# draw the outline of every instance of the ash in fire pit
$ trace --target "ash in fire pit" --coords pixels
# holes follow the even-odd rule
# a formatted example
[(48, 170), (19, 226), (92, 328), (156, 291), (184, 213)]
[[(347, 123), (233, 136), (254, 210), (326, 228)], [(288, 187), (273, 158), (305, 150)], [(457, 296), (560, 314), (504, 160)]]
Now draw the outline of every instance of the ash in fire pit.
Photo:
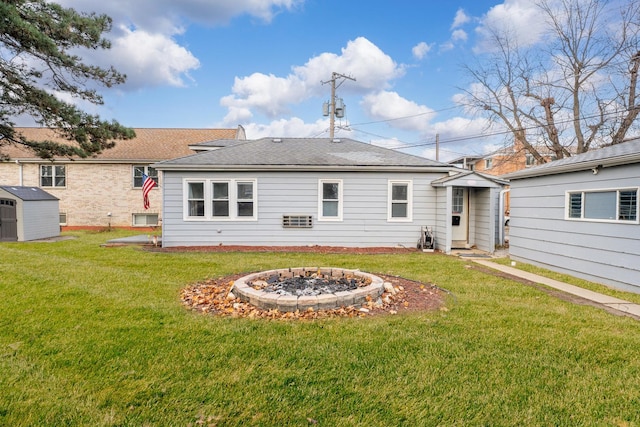
[(335, 278), (332, 274), (326, 275), (315, 273), (306, 272), (305, 276), (282, 277), (282, 273), (269, 276), (266, 280), (260, 279), (250, 281), (248, 284), (255, 289), (269, 293), (273, 292), (279, 295), (312, 296), (316, 296), (322, 294), (330, 294), (343, 291), (350, 291), (355, 290), (359, 287), (368, 285), (371, 282), (362, 277), (351, 275), (347, 277), (343, 277)]
[(282, 311), (291, 311), (313, 309), (329, 309), (362, 303), (369, 297), (375, 299), (383, 293), (383, 282), (381, 278), (358, 270), (349, 270), (337, 268), (322, 268), (312, 267), (307, 268), (281, 269), (257, 273), (241, 278), (235, 282), (233, 289), (241, 299), (259, 307), (269, 309), (276, 308)]

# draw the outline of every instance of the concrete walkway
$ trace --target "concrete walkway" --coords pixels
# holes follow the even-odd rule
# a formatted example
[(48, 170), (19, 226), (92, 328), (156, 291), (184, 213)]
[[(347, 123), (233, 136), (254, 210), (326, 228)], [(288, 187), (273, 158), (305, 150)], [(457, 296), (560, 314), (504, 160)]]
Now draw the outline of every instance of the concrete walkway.
[(536, 283), (542, 284), (550, 287), (591, 301), (605, 306), (609, 308), (635, 317), (640, 320), (640, 304), (636, 304), (631, 302), (595, 292), (562, 282), (531, 273), (508, 266), (498, 264), (489, 260), (473, 258), (472, 261), (484, 266)]

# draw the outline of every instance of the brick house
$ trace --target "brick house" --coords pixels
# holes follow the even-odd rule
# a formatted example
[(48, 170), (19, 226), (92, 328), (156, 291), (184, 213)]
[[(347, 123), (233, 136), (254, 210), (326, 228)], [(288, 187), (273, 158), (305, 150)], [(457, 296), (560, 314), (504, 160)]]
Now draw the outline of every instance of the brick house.
[[(490, 154), (483, 156), (463, 156), (448, 163), (466, 169), (494, 176), (500, 176), (529, 168), (537, 165), (535, 158), (528, 151), (520, 141), (516, 140), (514, 144), (498, 150)], [(556, 160), (555, 154), (547, 146), (537, 146), (536, 148), (543, 158), (548, 162)], [(510, 211), (510, 200), (509, 193), (506, 193), (504, 203), (504, 210), (506, 214)]]
[[(0, 185), (12, 185), (40, 187), (59, 199), (60, 225), (70, 227), (152, 227), (162, 224), (162, 192), (157, 188), (162, 187), (162, 176), (149, 165), (157, 162), (193, 154), (192, 145), (220, 139), (245, 140), (245, 131), (240, 125), (237, 129), (171, 129), (149, 128), (135, 129), (136, 139), (117, 142), (115, 147), (90, 158), (56, 158), (51, 161), (38, 158), (31, 152), (17, 146), (2, 146), (2, 152), (9, 156), (10, 160), (0, 162)], [(16, 128), (16, 131), (33, 140), (49, 140), (65, 142), (49, 128)], [(158, 184), (149, 194), (150, 209), (144, 210), (141, 187), (143, 172), (153, 178)]]

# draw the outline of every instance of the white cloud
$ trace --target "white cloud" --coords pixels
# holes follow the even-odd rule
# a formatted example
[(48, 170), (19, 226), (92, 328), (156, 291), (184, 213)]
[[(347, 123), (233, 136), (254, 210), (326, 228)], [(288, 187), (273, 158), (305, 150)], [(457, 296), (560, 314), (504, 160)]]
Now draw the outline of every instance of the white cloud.
[[(182, 19), (207, 25), (220, 25), (228, 23), (231, 19), (243, 15), (249, 15), (268, 23), (280, 12), (286, 10), (292, 10), (304, 0), (242, 0), (226, 1), (184, 0), (177, 1), (173, 0), (114, 0), (99, 2), (92, 0), (58, 0), (57, 2), (65, 6), (72, 7), (78, 10), (105, 13), (114, 19), (118, 23), (130, 23), (145, 30), (152, 32), (172, 33), (176, 27), (180, 27), (180, 23)], [(153, 11), (162, 11), (162, 13), (153, 13)]]
[(184, 77), (188, 76), (188, 72), (199, 67), (199, 61), (186, 49), (167, 36), (160, 34), (154, 34), (139, 30), (133, 30), (122, 27), (120, 29), (124, 35), (113, 42), (111, 50), (102, 58), (109, 64), (114, 65), (116, 69), (128, 75), (126, 87), (135, 88), (161, 85), (184, 86)]
[(464, 10), (460, 8), (457, 11), (452, 24), (451, 27), (452, 30), (461, 26), (469, 22), (471, 19), (465, 12)]
[(87, 62), (105, 67), (112, 65), (119, 71), (127, 75), (127, 83), (118, 89), (137, 89), (144, 86), (168, 85), (175, 86), (184, 86), (190, 72), (199, 67), (199, 61), (188, 49), (177, 42), (175, 37), (185, 32), (183, 22), (194, 22), (206, 25), (223, 25), (235, 17), (247, 14), (267, 23), (282, 11), (294, 9), (302, 0), (244, 0), (222, 1), (186, 0), (114, 0), (99, 2), (92, 0), (57, 0), (61, 5), (86, 12), (104, 13), (111, 17), (114, 23), (112, 32), (105, 36), (112, 42), (112, 48), (107, 51), (80, 51)]
[(251, 139), (256, 139), (264, 137), (272, 137), (276, 136), (283, 137), (316, 137), (320, 135), (325, 134), (328, 128), (328, 122), (325, 120), (318, 120), (313, 123), (307, 123), (296, 117), (276, 120), (266, 124), (251, 123), (244, 126), (247, 134)]
[(425, 42), (421, 42), (412, 48), (412, 53), (414, 57), (415, 58), (419, 60), (423, 59), (429, 52), (431, 50), (433, 45), (428, 44)]
[(236, 77), (232, 89), (233, 95), (229, 95), (222, 98), (220, 102), (223, 106), (230, 108), (243, 108), (248, 110), (256, 109), (269, 117), (273, 118), (288, 111), (290, 105), (301, 101), (307, 96), (305, 83), (298, 77), (294, 75), (290, 75), (285, 78), (277, 77), (271, 74), (255, 73), (251, 75), (243, 78)]
[(401, 97), (397, 92), (380, 91), (366, 95), (361, 102), (362, 108), (366, 111), (369, 116), (377, 120), (394, 120), (388, 124), (396, 128), (408, 130), (424, 132), (428, 128), (430, 118), (432, 118), (433, 110), (427, 107)]
[(240, 108), (261, 113), (270, 118), (289, 112), (291, 106), (300, 103), (313, 96), (327, 95), (329, 89), (320, 83), (331, 78), (327, 70), (336, 70), (345, 75), (354, 77), (356, 81), (346, 81), (341, 90), (348, 92), (364, 92), (389, 86), (389, 81), (404, 74), (404, 69), (396, 64), (392, 59), (367, 39), (361, 37), (348, 43), (339, 55), (332, 53), (323, 53), (310, 59), (305, 65), (293, 67), (293, 73), (283, 77), (258, 73), (243, 77), (236, 77), (231, 94), (221, 98), (221, 104), (229, 109)]
[(326, 81), (331, 77), (326, 70), (332, 70), (356, 78), (356, 81), (344, 86), (344, 90), (370, 90), (376, 88), (385, 88), (389, 86), (389, 81), (401, 77), (404, 73), (404, 68), (395, 63), (391, 57), (386, 54), (374, 44), (364, 37), (360, 37), (348, 42), (346, 47), (342, 48), (340, 55), (332, 53), (323, 53), (310, 59), (304, 66), (294, 67), (293, 72), (308, 84), (309, 88), (314, 89), (316, 93), (322, 93), (326, 91), (317, 84), (321, 81)]
[(459, 30), (454, 30), (451, 37), (452, 41), (465, 41), (469, 38), (467, 34), (464, 30), (458, 29)]
[(478, 43), (475, 50), (479, 52), (483, 52), (490, 51), (495, 48), (491, 35), (492, 30), (508, 33), (514, 44), (521, 46), (528, 46), (540, 41), (544, 31), (544, 18), (540, 10), (534, 3), (529, 0), (505, 0), (504, 3), (494, 6), (482, 17), (480, 25), (475, 29), (478, 36)]

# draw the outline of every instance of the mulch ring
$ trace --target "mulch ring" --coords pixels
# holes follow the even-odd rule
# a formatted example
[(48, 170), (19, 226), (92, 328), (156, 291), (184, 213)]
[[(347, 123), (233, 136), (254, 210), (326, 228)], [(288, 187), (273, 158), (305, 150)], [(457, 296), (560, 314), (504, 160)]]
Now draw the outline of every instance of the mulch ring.
[(392, 254), (421, 252), (420, 249), (407, 247), (351, 247), (329, 246), (312, 245), (300, 246), (254, 246), (232, 245), (225, 245), (221, 244), (212, 246), (186, 246), (164, 247), (148, 244), (142, 246), (142, 249), (154, 252), (297, 252), (327, 254)]
[(396, 294), (385, 291), (379, 301), (366, 301), (363, 305), (343, 307), (327, 310), (316, 310), (310, 309), (305, 311), (283, 312), (276, 309), (262, 309), (247, 302), (243, 302), (230, 293), (234, 281), (248, 273), (243, 273), (204, 281), (189, 286), (181, 290), (181, 300), (186, 307), (198, 312), (218, 316), (239, 318), (307, 320), (328, 318), (345, 317), (349, 318), (378, 316), (383, 315), (393, 315), (406, 312), (433, 311), (439, 310), (444, 312), (448, 310), (445, 305), (448, 293), (444, 290), (435, 286), (398, 277), (378, 274), (383, 280), (392, 284)]

